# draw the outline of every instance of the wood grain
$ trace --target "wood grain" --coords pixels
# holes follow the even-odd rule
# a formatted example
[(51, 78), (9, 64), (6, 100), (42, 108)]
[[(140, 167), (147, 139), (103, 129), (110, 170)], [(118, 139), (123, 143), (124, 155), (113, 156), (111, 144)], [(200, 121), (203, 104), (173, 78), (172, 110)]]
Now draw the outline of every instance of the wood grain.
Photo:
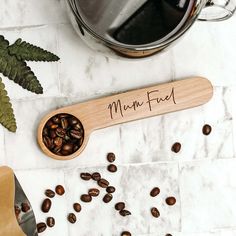
[[(213, 94), (213, 88), (209, 80), (201, 77), (195, 77), (186, 79), (164, 84), (157, 85), (149, 87), (126, 92), (82, 103), (77, 104), (59, 109), (48, 114), (44, 117), (40, 123), (38, 131), (38, 142), (43, 151), (49, 156), (55, 159), (62, 160), (66, 160), (71, 159), (77, 156), (82, 152), (86, 145), (90, 134), (95, 130), (107, 127), (114, 125), (149, 117), (191, 108), (202, 105), (209, 101)], [(43, 143), (42, 138), (42, 130), (46, 122), (53, 116), (60, 113), (68, 113), (78, 118), (81, 122), (84, 128), (85, 138), (83, 143), (79, 150), (72, 155), (64, 157), (58, 156), (50, 152)]]

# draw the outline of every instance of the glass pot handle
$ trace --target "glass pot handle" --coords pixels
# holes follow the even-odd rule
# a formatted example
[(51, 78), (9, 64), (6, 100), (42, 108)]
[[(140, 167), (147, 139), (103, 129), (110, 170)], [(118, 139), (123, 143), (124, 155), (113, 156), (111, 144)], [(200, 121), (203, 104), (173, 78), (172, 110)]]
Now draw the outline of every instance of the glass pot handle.
[(198, 20), (205, 21), (220, 21), (225, 20), (231, 17), (234, 13), (236, 9), (236, 0), (207, 0), (207, 2), (204, 8), (203, 8), (199, 17)]

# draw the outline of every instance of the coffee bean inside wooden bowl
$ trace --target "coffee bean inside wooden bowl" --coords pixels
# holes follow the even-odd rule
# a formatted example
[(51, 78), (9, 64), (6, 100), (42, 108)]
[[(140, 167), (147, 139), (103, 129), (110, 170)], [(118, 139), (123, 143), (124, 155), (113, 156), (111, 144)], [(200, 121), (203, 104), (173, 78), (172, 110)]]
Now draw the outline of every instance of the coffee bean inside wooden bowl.
[(81, 146), (83, 142), (84, 138), (84, 130), (82, 125), (80, 121), (75, 117), (69, 114), (57, 114), (48, 120), (46, 124), (43, 129), (43, 133), (42, 133), (44, 145), (53, 153), (57, 155), (63, 156), (67, 156), (72, 154), (78, 150)]

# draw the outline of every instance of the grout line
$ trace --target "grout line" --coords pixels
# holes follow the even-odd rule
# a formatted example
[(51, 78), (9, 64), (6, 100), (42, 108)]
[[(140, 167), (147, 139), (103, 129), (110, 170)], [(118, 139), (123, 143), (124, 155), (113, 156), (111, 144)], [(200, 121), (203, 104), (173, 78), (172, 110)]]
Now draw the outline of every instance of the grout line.
[[(119, 167), (141, 166), (148, 165), (156, 165), (171, 164), (180, 166), (182, 164), (200, 163), (214, 161), (236, 161), (236, 157), (224, 158), (208, 158), (204, 157), (206, 158), (200, 158), (196, 160), (192, 160), (174, 161), (163, 161), (153, 162), (133, 163), (129, 163), (121, 164), (117, 163), (116, 165)], [(43, 167), (41, 168), (31, 168), (19, 169), (15, 168), (13, 169), (17, 171), (21, 171), (46, 170), (63, 170), (67, 171), (71, 169), (86, 169), (99, 168), (103, 168), (107, 167), (107, 163), (103, 163), (105, 164), (102, 164), (94, 166), (78, 166), (78, 164), (76, 164), (76, 167), (74, 166), (52, 167), (54, 168)]]

